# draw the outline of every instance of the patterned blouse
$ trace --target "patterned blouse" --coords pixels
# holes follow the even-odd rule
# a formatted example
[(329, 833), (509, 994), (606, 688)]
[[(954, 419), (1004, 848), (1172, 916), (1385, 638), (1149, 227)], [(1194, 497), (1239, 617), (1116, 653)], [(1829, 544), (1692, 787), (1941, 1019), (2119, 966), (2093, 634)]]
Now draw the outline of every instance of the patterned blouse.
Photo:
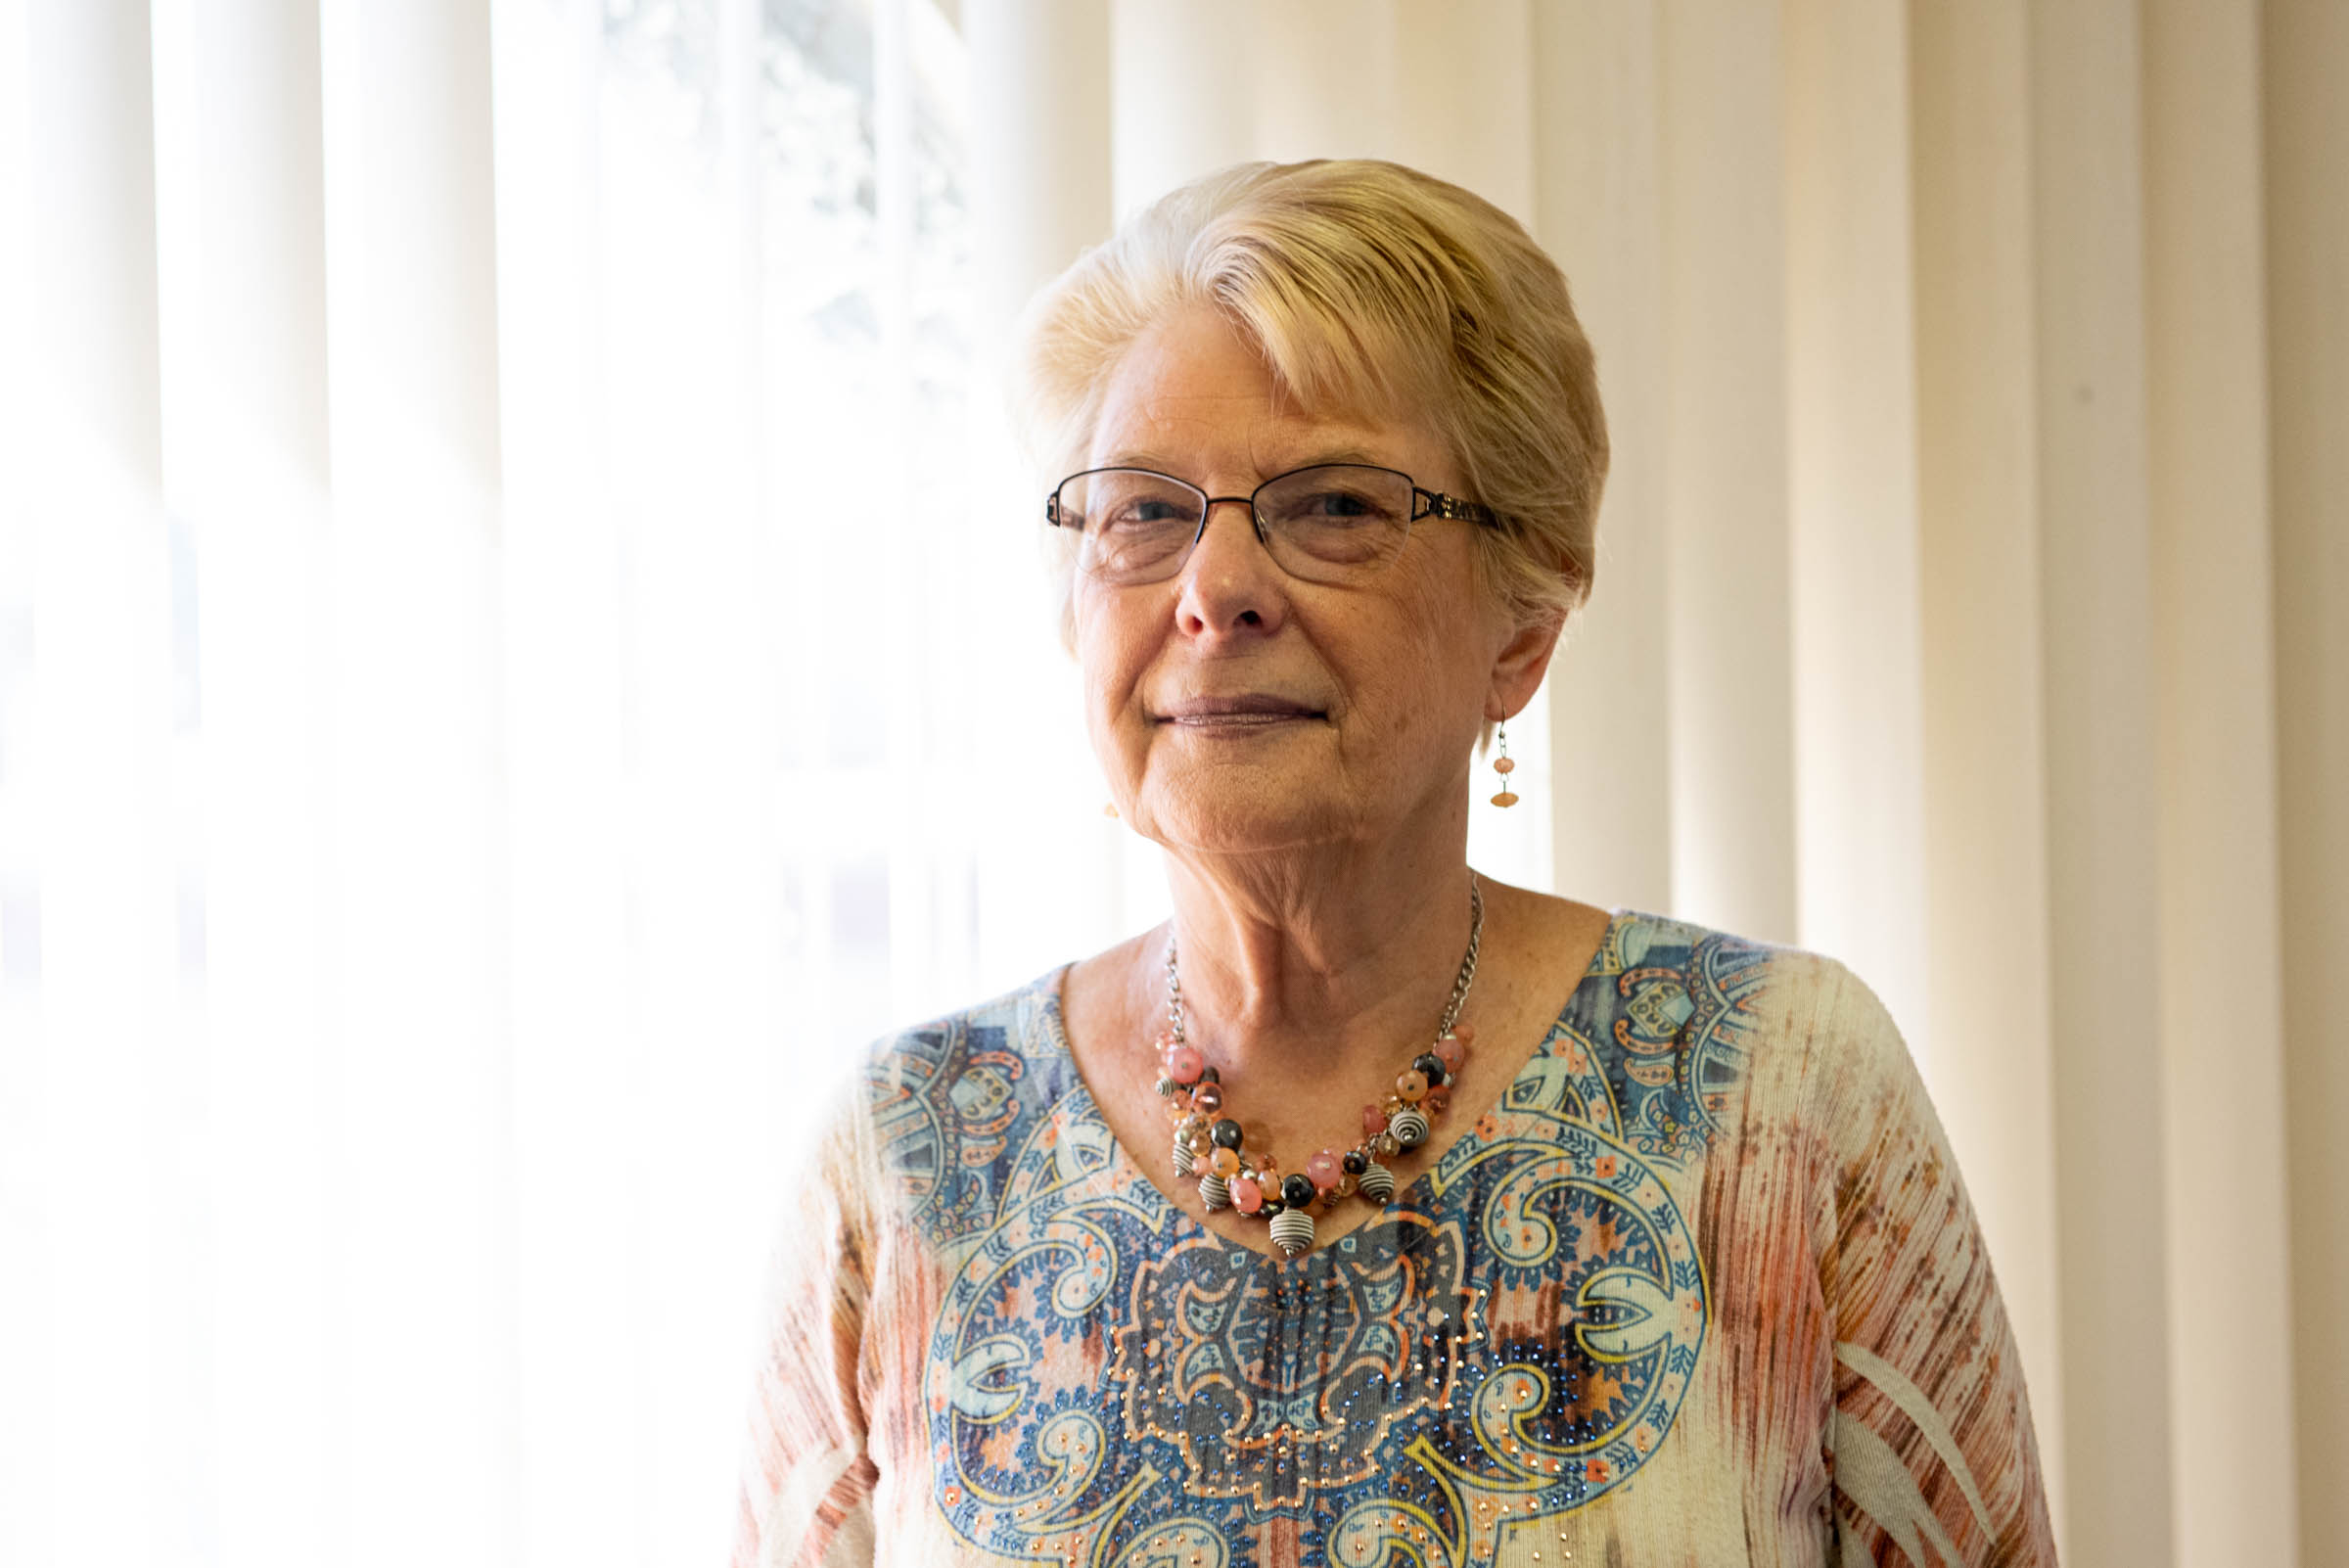
[(826, 1136), (774, 1255), (769, 1334), (754, 1400), (734, 1566), (852, 1563), (1400, 1568), (1404, 1565), (2052, 1564), (2055, 1558), (2020, 1365), (1978, 1226), (1914, 1066), (1879, 1000), (1835, 961), (1642, 914), (1619, 913), (1543, 1044), (1498, 1099), (1371, 1222), (1286, 1263), (1224, 1241), (1175, 1207), (1112, 1135), (1074, 1064), (1059, 1017), (1060, 977), (877, 1043)]

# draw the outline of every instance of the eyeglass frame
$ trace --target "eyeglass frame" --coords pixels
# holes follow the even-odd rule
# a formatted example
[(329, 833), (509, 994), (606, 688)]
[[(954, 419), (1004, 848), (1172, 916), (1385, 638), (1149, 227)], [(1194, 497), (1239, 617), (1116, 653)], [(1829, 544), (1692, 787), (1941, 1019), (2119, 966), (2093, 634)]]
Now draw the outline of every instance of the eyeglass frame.
[[(1165, 472), (1128, 464), (1109, 465), (1071, 474), (1056, 484), (1046, 497), (1045, 515), (1048, 526), (1077, 528), (1082, 538), (1082, 525), (1063, 522), (1059, 496), (1069, 484), (1097, 474), (1128, 473), (1147, 475), (1181, 486), (1203, 497), (1198, 524), (1177, 567), (1168, 576), (1150, 581), (1172, 581), (1198, 547), (1217, 504), (1235, 503), (1247, 505), (1257, 539), (1269, 551), (1270, 545), (1265, 519), (1256, 502), (1265, 489), (1299, 475), (1322, 469), (1360, 469), (1393, 475), (1408, 484), (1412, 500), (1405, 528), (1418, 521), (1431, 516), (1496, 528), (1503, 526), (1500, 516), (1485, 504), (1421, 487), (1409, 474), (1378, 464), (1333, 461), (1305, 465), (1266, 479), (1248, 495), (1214, 496), (1195, 484)], [(1395, 559), (1391, 557), (1376, 570), (1383, 571)]]

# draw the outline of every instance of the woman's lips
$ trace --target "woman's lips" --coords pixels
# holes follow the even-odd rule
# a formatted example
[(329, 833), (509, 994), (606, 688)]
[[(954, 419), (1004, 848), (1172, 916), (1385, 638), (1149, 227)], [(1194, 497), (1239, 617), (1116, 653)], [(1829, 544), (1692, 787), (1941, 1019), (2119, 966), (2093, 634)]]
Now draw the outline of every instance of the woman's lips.
[(1159, 715), (1160, 721), (1191, 729), (1212, 730), (1259, 729), (1287, 722), (1325, 718), (1326, 712), (1293, 700), (1261, 694), (1239, 696), (1187, 698), (1168, 705)]

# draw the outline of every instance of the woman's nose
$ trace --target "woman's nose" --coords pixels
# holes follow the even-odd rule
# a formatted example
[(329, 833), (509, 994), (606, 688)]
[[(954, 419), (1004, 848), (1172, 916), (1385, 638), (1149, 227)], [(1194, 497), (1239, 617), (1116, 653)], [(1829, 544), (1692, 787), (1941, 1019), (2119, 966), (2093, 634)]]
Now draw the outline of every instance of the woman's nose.
[(1177, 613), (1183, 630), (1190, 635), (1213, 637), (1243, 631), (1270, 632), (1285, 619), (1287, 578), (1260, 536), (1251, 502), (1245, 497), (1220, 497), (1210, 500), (1201, 532), (1184, 567)]

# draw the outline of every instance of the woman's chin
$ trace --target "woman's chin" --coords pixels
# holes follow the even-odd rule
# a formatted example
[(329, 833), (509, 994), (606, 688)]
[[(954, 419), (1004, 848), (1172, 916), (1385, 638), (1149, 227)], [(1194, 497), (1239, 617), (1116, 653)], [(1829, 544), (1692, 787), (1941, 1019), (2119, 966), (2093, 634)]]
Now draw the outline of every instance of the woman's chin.
[(1139, 801), (1130, 816), (1138, 833), (1170, 849), (1204, 854), (1273, 853), (1342, 837), (1343, 813), (1335, 803), (1290, 781), (1267, 780), (1235, 789), (1229, 780), (1212, 796)]

